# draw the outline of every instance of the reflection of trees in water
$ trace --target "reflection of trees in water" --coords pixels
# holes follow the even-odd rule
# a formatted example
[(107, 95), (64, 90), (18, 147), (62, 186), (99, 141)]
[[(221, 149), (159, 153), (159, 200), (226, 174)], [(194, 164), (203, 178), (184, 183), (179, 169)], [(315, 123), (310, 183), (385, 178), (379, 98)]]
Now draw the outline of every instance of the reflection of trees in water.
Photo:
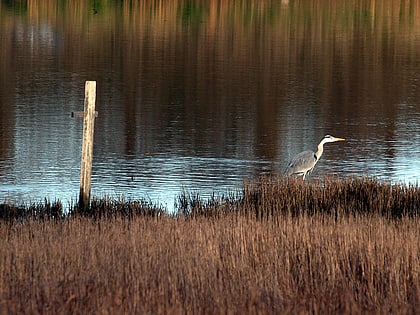
[[(408, 91), (407, 76), (414, 76), (418, 71), (407, 72), (408, 68), (417, 69), (420, 51), (420, 3), (413, 1), (284, 1), (155, 1), (79, 1), (63, 2), (38, 0), (15, 8), (1, 7), (1, 34), (11, 32), (4, 25), (12, 25), (22, 19), (24, 26), (38, 32), (38, 45), (42, 38), (46, 44), (38, 46), (31, 56), (46, 68), (77, 74), (80, 81), (94, 78), (98, 80), (98, 108), (105, 110), (110, 109), (121, 100), (124, 111), (121, 129), (124, 134), (126, 152), (131, 155), (139, 146), (151, 151), (159, 138), (145, 129), (151, 126), (157, 130), (179, 129), (184, 131), (168, 141), (192, 141), (192, 147), (205, 143), (214, 143), (222, 152), (225, 145), (239, 141), (247, 134), (252, 133), (246, 143), (252, 143), (258, 155), (273, 158), (277, 155), (278, 135), (286, 130), (314, 129), (334, 124), (338, 117), (346, 117), (351, 121), (361, 121), (360, 132), (370, 132), (366, 124), (373, 120), (394, 120), (397, 114), (395, 105), (404, 102), (409, 92), (412, 99), (418, 99), (418, 91)], [(11, 93), (7, 81), (17, 71), (30, 78), (33, 67), (20, 68), (10, 43), (0, 47), (3, 98)], [(136, 143), (139, 131), (145, 137), (143, 143)]]

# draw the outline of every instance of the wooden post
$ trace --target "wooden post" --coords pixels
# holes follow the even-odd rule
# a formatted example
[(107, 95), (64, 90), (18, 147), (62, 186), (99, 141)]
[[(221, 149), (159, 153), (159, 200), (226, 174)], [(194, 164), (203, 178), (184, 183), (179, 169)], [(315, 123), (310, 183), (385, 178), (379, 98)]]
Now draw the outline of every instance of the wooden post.
[(96, 94), (96, 81), (86, 81), (85, 86), (84, 112), (83, 115), (84, 119), (83, 130), (83, 136), (82, 151), (81, 166), (80, 187), (79, 204), (79, 208), (85, 212), (89, 209), (90, 203), (91, 174), (92, 168), (93, 147), (94, 137), (95, 104)]

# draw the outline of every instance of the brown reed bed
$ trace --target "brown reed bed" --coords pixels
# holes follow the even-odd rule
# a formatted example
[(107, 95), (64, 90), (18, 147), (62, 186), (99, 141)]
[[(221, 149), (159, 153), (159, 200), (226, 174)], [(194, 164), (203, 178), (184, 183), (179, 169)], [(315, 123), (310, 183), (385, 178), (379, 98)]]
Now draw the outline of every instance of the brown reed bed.
[(378, 214), (388, 218), (417, 217), (420, 212), (420, 190), (417, 185), (385, 182), (372, 178), (337, 178), (333, 177), (304, 182), (300, 179), (266, 176), (244, 183), (243, 191), (226, 196), (213, 196), (207, 200), (202, 198), (197, 194), (183, 193), (178, 199), (178, 211), (184, 216), (218, 216), (228, 213), (237, 213), (256, 218), (264, 218), (288, 214), (294, 216), (298, 216), (302, 214), (323, 214), (336, 216), (360, 214)]
[(24, 204), (18, 206), (5, 202), (0, 205), (0, 220), (44, 219), (61, 219), (66, 217), (83, 216), (97, 219), (122, 217), (127, 218), (133, 218), (137, 216), (160, 216), (169, 215), (189, 217), (193, 216), (218, 217), (234, 213), (257, 218), (263, 218), (288, 214), (294, 216), (305, 214), (326, 214), (335, 216), (361, 214), (378, 214), (388, 218), (418, 217), (420, 213), (420, 190), (417, 185), (407, 184), (394, 184), (370, 178), (327, 178), (305, 182), (298, 179), (266, 176), (251, 181), (245, 182), (242, 190), (226, 195), (214, 195), (209, 198), (203, 198), (197, 193), (184, 192), (176, 198), (175, 213), (168, 213), (163, 206), (144, 199), (134, 200), (100, 198), (93, 198), (87, 211), (80, 209), (77, 204), (70, 206), (70, 211), (64, 211), (61, 201), (51, 202), (47, 200), (38, 203)]
[[(302, 313), (325, 314), (335, 313), (344, 314), (379, 313), (415, 314), (420, 307), (420, 221), (418, 215), (418, 190), (415, 186), (391, 185), (367, 179), (336, 183), (332, 180), (305, 183), (275, 178), (263, 178), (244, 185), (243, 194), (201, 200), (197, 195), (185, 195), (178, 206), (184, 208), (174, 215), (143, 211), (141, 202), (131, 208), (125, 208), (117, 202), (98, 202), (97, 212), (87, 213), (74, 212), (59, 219), (0, 220), (0, 313), (85, 314), (107, 313), (112, 314), (245, 314), (289, 314)], [(357, 201), (353, 195), (364, 197)]]
[(17, 224), (0, 223), (0, 258), (0, 314), (30, 313), (55, 314), (177, 314), (181, 313), (202, 314), (291, 314), (302, 313), (325, 314), (337, 313), (342, 314), (381, 313), (415, 314), (420, 306), (420, 250), (419, 239), (420, 223), (418, 219), (388, 220), (378, 215), (341, 217), (337, 220), (330, 216), (285, 216), (263, 220), (257, 220), (233, 214), (220, 218), (195, 217), (187, 220), (171, 217), (138, 217), (131, 219), (95, 219), (84, 217), (50, 221), (28, 221)]

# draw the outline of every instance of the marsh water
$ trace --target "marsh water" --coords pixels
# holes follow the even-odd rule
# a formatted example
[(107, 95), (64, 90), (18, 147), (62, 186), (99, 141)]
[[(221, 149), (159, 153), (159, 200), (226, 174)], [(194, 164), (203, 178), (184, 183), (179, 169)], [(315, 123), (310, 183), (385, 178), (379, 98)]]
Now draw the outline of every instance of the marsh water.
[(281, 174), (292, 156), (305, 149), (314, 149), (325, 134), (346, 138), (345, 142), (326, 144), (324, 154), (308, 180), (326, 175), (378, 177), (382, 180), (417, 184), (420, 174), (420, 2), (407, 0), (387, 1), (233, 1), (174, 0), (170, 1), (0, 1), (0, 199), (24, 202), (61, 199), (65, 204), (77, 200), (79, 189), (82, 129), (82, 119), (71, 118), (70, 112), (83, 110), (85, 80), (97, 80), (95, 135), (92, 178), (92, 194), (99, 197), (144, 199), (172, 208), (177, 196), (183, 191), (198, 193), (203, 196), (228, 193), (240, 189), (245, 181), (263, 174)]

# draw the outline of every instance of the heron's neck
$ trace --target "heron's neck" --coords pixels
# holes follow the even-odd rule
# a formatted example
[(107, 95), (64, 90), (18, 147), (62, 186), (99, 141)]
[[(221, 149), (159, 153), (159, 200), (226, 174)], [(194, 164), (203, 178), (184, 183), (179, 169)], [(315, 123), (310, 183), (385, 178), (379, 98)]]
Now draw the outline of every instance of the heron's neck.
[(317, 160), (319, 160), (323, 153), (323, 148), (324, 142), (321, 142), (318, 146), (317, 152), (315, 153), (317, 158)]

